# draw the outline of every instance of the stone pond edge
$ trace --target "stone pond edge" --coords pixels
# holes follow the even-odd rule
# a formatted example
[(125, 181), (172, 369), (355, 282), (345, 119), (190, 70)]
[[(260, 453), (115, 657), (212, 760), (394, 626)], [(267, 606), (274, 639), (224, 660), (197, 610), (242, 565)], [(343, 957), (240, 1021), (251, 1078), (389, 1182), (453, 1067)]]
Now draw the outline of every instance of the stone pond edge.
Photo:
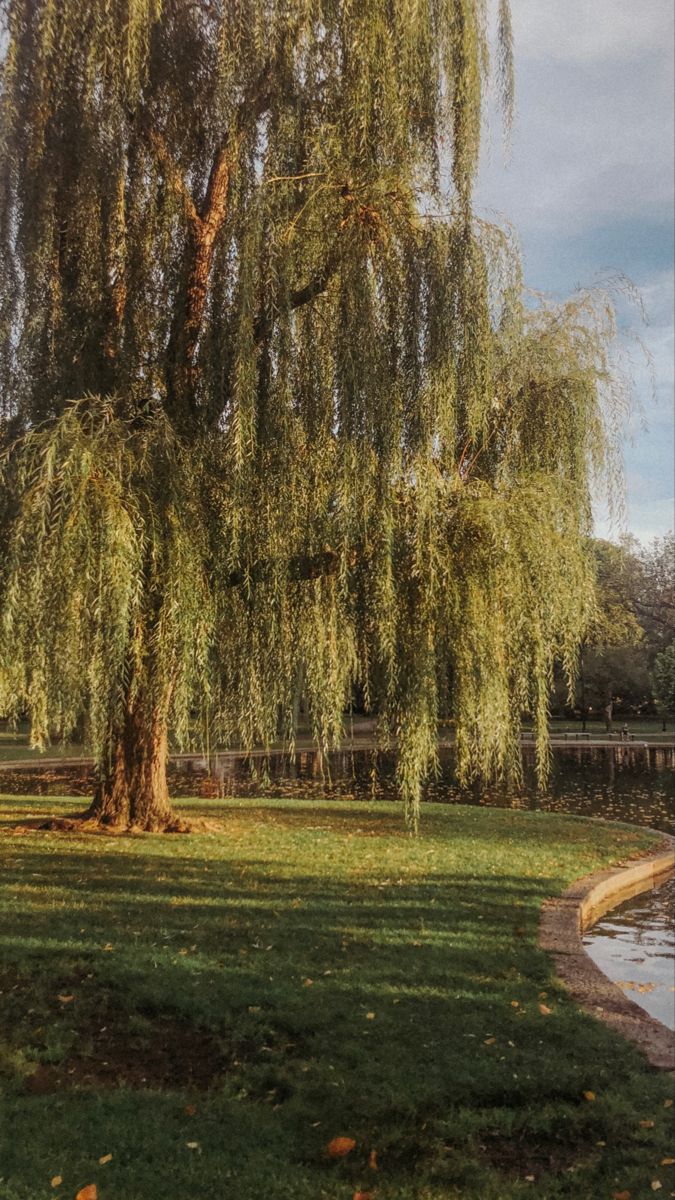
[(547, 900), (542, 906), (539, 935), (539, 946), (552, 955), (558, 975), (575, 1001), (583, 1008), (639, 1048), (653, 1067), (675, 1072), (675, 1033), (627, 997), (618, 985), (611, 981), (593, 961), (583, 945), (582, 935), (606, 913), (621, 903), (665, 881), (675, 870), (675, 838), (664, 835), (656, 852), (630, 865), (596, 872), (575, 880), (561, 896)]

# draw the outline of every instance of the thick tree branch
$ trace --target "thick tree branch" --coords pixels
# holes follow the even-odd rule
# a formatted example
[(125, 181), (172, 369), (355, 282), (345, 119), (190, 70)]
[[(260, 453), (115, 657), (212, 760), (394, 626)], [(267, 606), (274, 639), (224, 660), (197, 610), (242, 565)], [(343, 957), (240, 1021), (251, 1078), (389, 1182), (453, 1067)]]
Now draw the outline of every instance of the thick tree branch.
[(290, 298), (290, 308), (294, 310), (310, 302), (326, 291), (328, 284), (335, 273), (339, 264), (339, 257), (336, 245), (329, 255), (320, 273), (302, 287), (292, 292)]
[(197, 225), (200, 219), (191, 193), (180, 168), (168, 147), (162, 134), (153, 126), (148, 124), (144, 127), (148, 142), (162, 168), (166, 181), (183, 204), (186, 217), (193, 226)]
[[(337, 271), (340, 259), (336, 244), (329, 254), (321, 271), (304, 285), (290, 293), (289, 304), (291, 312), (311, 302), (326, 291), (330, 281)], [(272, 315), (268, 312), (262, 312), (254, 325), (254, 340), (259, 345), (271, 331), (273, 322)]]

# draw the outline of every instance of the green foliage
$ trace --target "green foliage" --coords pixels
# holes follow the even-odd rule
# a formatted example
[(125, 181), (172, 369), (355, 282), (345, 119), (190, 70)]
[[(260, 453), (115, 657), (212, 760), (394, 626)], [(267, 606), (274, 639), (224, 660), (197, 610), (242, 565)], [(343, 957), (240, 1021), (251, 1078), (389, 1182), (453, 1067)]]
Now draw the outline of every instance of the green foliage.
[(643, 631), (635, 614), (632, 595), (635, 564), (629, 550), (624, 546), (597, 539), (592, 545), (597, 564), (597, 608), (595, 617), (587, 632), (586, 641), (588, 645), (598, 649), (620, 646), (636, 645), (643, 637)]
[[(623, 536), (617, 544), (595, 539), (592, 545), (597, 574), (597, 603), (594, 617), (586, 632), (583, 647), (583, 684), (582, 707), (604, 708), (612, 698), (623, 708), (643, 709), (653, 703), (653, 687), (650, 675), (656, 657), (666, 644), (673, 625), (673, 535), (642, 546), (633, 538)], [(564, 703), (562, 686), (558, 679), (558, 703)]]
[(664, 714), (675, 715), (675, 639), (655, 659), (652, 676), (654, 691), (659, 705)]
[(140, 422), (120, 414), (116, 401), (87, 398), (66, 407), (60, 420), (26, 434), (19, 453), (8, 453), (3, 465), (6, 490), (22, 498), (19, 515), (12, 524), (4, 570), (6, 582), (0, 634), (4, 669), (0, 676), (0, 709), (13, 716), (21, 703), (29, 705), (34, 743), (45, 744), (51, 727), (71, 731), (82, 711), (88, 712), (91, 742), (99, 759), (106, 754), (111, 716), (148, 675), (149, 662), (157, 704), (171, 697), (171, 711), (179, 736), (186, 730), (192, 694), (208, 687), (207, 668), (213, 618), (210, 587), (206, 578), (203, 516), (191, 458), (176, 438), (161, 408), (145, 414)]
[[(470, 195), (478, 159), (482, 98), (491, 76), (483, 0), (351, 4), (320, 0), (173, 3), (147, 0), (4, 0), (7, 42), (2, 83), (3, 192), (0, 200), (2, 383), (9, 446), (1, 475), (10, 541), (3, 582), (0, 678), (5, 703), (30, 708), (37, 738), (89, 709), (96, 751), (102, 759), (128, 689), (141, 688), (184, 737), (193, 706), (205, 732), (266, 743), (281, 730), (291, 740), (299, 690), (305, 693), (316, 737), (324, 747), (338, 739), (354, 681), (381, 715), (382, 739), (400, 737), (400, 781), (410, 820), (416, 822), (422, 779), (433, 764), (438, 711), (450, 692), (462, 775), (518, 773), (518, 720), (523, 707), (535, 715), (542, 778), (547, 766), (546, 715), (555, 656), (572, 679), (578, 643), (593, 614), (593, 566), (587, 547), (592, 476), (614, 477), (620, 395), (612, 371), (613, 314), (605, 296), (583, 293), (560, 307), (524, 303), (516, 252), (508, 235), (473, 217)], [(508, 5), (500, 3), (499, 85), (509, 118), (513, 92)]]

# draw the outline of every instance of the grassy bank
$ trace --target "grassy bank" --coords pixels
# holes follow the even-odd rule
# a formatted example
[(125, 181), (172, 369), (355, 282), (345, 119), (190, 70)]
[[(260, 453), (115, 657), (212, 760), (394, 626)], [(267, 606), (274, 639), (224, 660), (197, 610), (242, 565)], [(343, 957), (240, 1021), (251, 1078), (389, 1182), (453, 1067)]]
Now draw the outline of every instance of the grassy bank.
[[(438, 806), (425, 813), (421, 837), (409, 840), (393, 805), (206, 802), (183, 806), (206, 819), (204, 831), (189, 837), (79, 836), (15, 828), (16, 822), (71, 809), (73, 801), (15, 797), (2, 800), (1, 1046), (5, 1098), (0, 1151), (1, 1200), (73, 1199), (84, 1185), (96, 1184), (99, 1200), (179, 1200), (214, 1196), (251, 1200), (349, 1200), (360, 1190), (380, 1200), (509, 1200), (524, 1196), (602, 1200), (627, 1189), (632, 1199), (675, 1190), (667, 1136), (672, 1131), (672, 1081), (649, 1070), (637, 1052), (577, 1010), (556, 986), (548, 959), (535, 947), (540, 902), (580, 874), (643, 850), (651, 843), (645, 832), (550, 815)], [(345, 1156), (330, 1156), (326, 1146), (338, 1136), (356, 1143)]]

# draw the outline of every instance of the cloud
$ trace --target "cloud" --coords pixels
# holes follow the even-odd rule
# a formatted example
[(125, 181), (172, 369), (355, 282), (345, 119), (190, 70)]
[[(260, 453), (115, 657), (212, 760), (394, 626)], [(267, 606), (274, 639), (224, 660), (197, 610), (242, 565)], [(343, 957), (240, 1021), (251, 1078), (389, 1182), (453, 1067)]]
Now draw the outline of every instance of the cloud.
[[(627, 518), (627, 529), (642, 542), (647, 543), (657, 537), (661, 537), (675, 529), (675, 498), (671, 496), (660, 500), (639, 500), (629, 498)], [(624, 530), (611, 523), (604, 509), (599, 505), (595, 512), (595, 528), (596, 536), (615, 541)]]
[(525, 0), (512, 0), (514, 35), (517, 52), (520, 58), (553, 59), (571, 63), (596, 63), (625, 61), (660, 50), (664, 45), (672, 46), (674, 17), (672, 0)]
[[(673, 528), (673, 149), (673, 32), (675, 9), (671, 0), (512, 0), (516, 67), (517, 114), (510, 161), (504, 164), (494, 106), (487, 117), (490, 136), (484, 144), (477, 199), (480, 209), (504, 214), (519, 233), (523, 249), (526, 282), (538, 289), (563, 294), (615, 271), (627, 275), (641, 292), (649, 322), (643, 329), (636, 313), (619, 299), (620, 322), (643, 340), (653, 359), (654, 389), (637, 350), (634, 355), (637, 410), (628, 424), (632, 439), (626, 443), (627, 527), (644, 539)], [(599, 508), (598, 529), (610, 532)]]

